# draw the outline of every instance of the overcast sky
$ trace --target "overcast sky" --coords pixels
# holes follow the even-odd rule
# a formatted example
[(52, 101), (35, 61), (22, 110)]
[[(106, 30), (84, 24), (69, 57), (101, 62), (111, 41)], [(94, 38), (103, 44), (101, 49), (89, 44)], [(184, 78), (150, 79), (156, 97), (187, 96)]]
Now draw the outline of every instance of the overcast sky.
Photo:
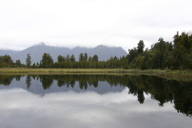
[(174, 34), (178, 31), (192, 32), (192, 0), (0, 0), (0, 48), (7, 49), (22, 49), (40, 42), (44, 42), (47, 44), (57, 46), (66, 46), (70, 47), (79, 46), (93, 47), (100, 44), (114, 46), (120, 46), (126, 49), (136, 46), (139, 40), (143, 39), (148, 47), (149, 46), (161, 37), (167, 40), (171, 40)]

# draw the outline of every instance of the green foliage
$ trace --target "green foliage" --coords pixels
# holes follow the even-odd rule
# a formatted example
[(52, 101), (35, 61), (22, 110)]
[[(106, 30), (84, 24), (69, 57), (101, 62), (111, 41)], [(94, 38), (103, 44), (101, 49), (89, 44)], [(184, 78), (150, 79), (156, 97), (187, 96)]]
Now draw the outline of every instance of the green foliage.
[(32, 62), (31, 61), (31, 55), (29, 54), (27, 54), (26, 63), (27, 67), (30, 67)]
[(138, 51), (139, 54), (143, 53), (144, 49), (144, 41), (142, 40), (140, 40), (137, 47)]
[(42, 58), (41, 62), (40, 67), (46, 67), (44, 68), (51, 67), (52, 67), (54, 62), (53, 61), (52, 57), (47, 53), (44, 53), (42, 57)]
[(86, 62), (88, 59), (88, 57), (87, 53), (83, 53), (85, 54), (81, 53), (79, 57), (79, 62)]
[(16, 60), (15, 64), (17, 67), (21, 67), (22, 65), (20, 60)]
[(156, 43), (152, 46), (150, 50), (146, 50), (144, 51), (142, 50), (144, 45), (143, 41), (140, 41), (138, 44), (137, 48), (130, 49), (128, 54), (127, 56), (129, 64), (129, 68), (151, 69), (192, 69), (192, 35), (186, 34), (188, 33), (183, 33), (180, 35), (177, 33), (174, 37), (174, 41), (172, 42), (167, 42), (162, 39), (164, 38), (160, 38), (157, 43)]
[(13, 62), (10, 56), (6, 55), (4, 56), (0, 56), (0, 67), (9, 67), (13, 66), (14, 63)]
[[(182, 34), (177, 33), (174, 37), (172, 42), (168, 42), (161, 38), (153, 45), (152, 45), (150, 49), (144, 49), (145, 45), (143, 40), (140, 40), (136, 47), (128, 50), (128, 54), (119, 58), (117, 57), (111, 57), (110, 59), (105, 61), (99, 60), (99, 57), (96, 55), (90, 56), (86, 53), (80, 53), (79, 57), (77, 62), (74, 55), (69, 55), (65, 56), (59, 55), (56, 62), (54, 62), (52, 58), (48, 53), (44, 53), (41, 60), (40, 64), (35, 64), (35, 62), (32, 66), (34, 68), (53, 68), (107, 68), (125, 68), (148, 69), (192, 69), (192, 35), (191, 35), (187, 33), (180, 33)], [(0, 67), (6, 67), (15, 66), (20, 67), (25, 66), (21, 64), (20, 60), (18, 60), (14, 63), (11, 58), (11, 57), (6, 55), (4, 56), (0, 56)], [(29, 53), (28, 55), (27, 53), (26, 64), (27, 67), (31, 67), (31, 57)]]

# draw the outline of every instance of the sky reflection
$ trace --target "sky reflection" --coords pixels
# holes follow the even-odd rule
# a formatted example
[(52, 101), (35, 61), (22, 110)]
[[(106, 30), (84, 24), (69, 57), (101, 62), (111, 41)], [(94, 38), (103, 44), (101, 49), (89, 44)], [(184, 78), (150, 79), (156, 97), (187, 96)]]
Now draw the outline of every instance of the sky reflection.
[(0, 99), (1, 103), (0, 110), (1, 115), (0, 118), (0, 123), (2, 128), (44, 128), (61, 128), (65, 127), (76, 128), (116, 128), (118, 127), (125, 128), (129, 127), (134, 128), (160, 128), (164, 127), (175, 128), (181, 128), (185, 123), (185, 128), (190, 128), (192, 123), (190, 118), (176, 112), (171, 103), (164, 104), (164, 107), (160, 107), (157, 101), (151, 99), (149, 95), (145, 95), (145, 104), (139, 104), (136, 97), (132, 95), (128, 95), (128, 89), (126, 88), (120, 92), (114, 92), (102, 94), (97, 93), (93, 91), (79, 92), (69, 91), (65, 92), (49, 93), (43, 96), (38, 95), (27, 91), (21, 88), (14, 88), (12, 89), (4, 89), (0, 90)]

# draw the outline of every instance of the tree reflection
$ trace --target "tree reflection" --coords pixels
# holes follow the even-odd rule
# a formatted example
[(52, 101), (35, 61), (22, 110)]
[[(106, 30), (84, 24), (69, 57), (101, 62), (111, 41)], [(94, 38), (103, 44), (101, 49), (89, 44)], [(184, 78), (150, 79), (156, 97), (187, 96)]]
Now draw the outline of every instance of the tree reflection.
[[(39, 80), (41, 82), (43, 90), (44, 89), (48, 89), (52, 86), (65, 87), (70, 88), (74, 88), (74, 86), (79, 86), (79, 88), (85, 90), (89, 88), (89, 87), (93, 87), (96, 88), (100, 86), (99, 82), (105, 81), (106, 82), (112, 87), (120, 86), (125, 87), (129, 89), (128, 93), (133, 95), (137, 97), (139, 103), (143, 104), (145, 101), (145, 95), (143, 94), (148, 94), (152, 97), (151, 98), (158, 101), (160, 106), (163, 106), (165, 103), (170, 102), (174, 103), (174, 106), (177, 111), (185, 114), (188, 116), (192, 116), (192, 82), (185, 82), (173, 80), (169, 80), (161, 78), (150, 76), (128, 76), (124, 75), (120, 76), (110, 75), (41, 75), (37, 76), (27, 76), (26, 79), (26, 84), (27, 88), (31, 88), (31, 80), (33, 79), (37, 81)], [(6, 86), (10, 85), (12, 80), (15, 78), (18, 82), (21, 78), (21, 76), (12, 76), (0, 75), (0, 84)], [(56, 83), (56, 85), (52, 83), (55, 83), (55, 82), (52, 81), (56, 81)]]
[(52, 76), (46, 75), (44, 75), (40, 77), (40, 80), (42, 84), (43, 89), (49, 89), (51, 86), (53, 82)]
[(21, 76), (19, 76), (15, 75), (17, 76), (9, 75), (0, 75), (0, 85), (9, 86), (14, 78), (17, 80), (21, 80), (20, 79)]
[(31, 76), (27, 76), (26, 79), (26, 83), (28, 90), (30, 88), (31, 84)]
[(138, 90), (138, 97), (137, 95), (139, 103), (143, 104), (145, 99), (144, 94), (142, 90)]

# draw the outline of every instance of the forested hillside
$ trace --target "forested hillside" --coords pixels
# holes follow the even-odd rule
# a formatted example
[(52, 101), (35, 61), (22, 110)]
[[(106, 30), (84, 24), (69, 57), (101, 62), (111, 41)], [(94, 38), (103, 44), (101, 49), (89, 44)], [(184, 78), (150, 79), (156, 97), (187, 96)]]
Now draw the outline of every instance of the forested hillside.
[(180, 33), (182, 34), (177, 33), (173, 38), (173, 42), (164, 41), (164, 39), (160, 38), (157, 42), (152, 45), (150, 49), (145, 49), (145, 45), (143, 40), (139, 41), (137, 47), (128, 50), (128, 54), (124, 56), (120, 57), (111, 57), (110, 59), (101, 61), (98, 56), (97, 54), (90, 56), (86, 53), (80, 53), (78, 58), (75, 57), (75, 55), (69, 55), (65, 56), (61, 55), (58, 56), (56, 62), (49, 53), (44, 53), (40, 62), (41, 63), (32, 63), (31, 59), (32, 59), (30, 54), (27, 55), (25, 64), (22, 64), (20, 60), (13, 61), (10, 56), (6, 55), (4, 56), (0, 56), (0, 67), (22, 67), (45, 68), (127, 68), (150, 69), (192, 69), (192, 35), (187, 33)]

